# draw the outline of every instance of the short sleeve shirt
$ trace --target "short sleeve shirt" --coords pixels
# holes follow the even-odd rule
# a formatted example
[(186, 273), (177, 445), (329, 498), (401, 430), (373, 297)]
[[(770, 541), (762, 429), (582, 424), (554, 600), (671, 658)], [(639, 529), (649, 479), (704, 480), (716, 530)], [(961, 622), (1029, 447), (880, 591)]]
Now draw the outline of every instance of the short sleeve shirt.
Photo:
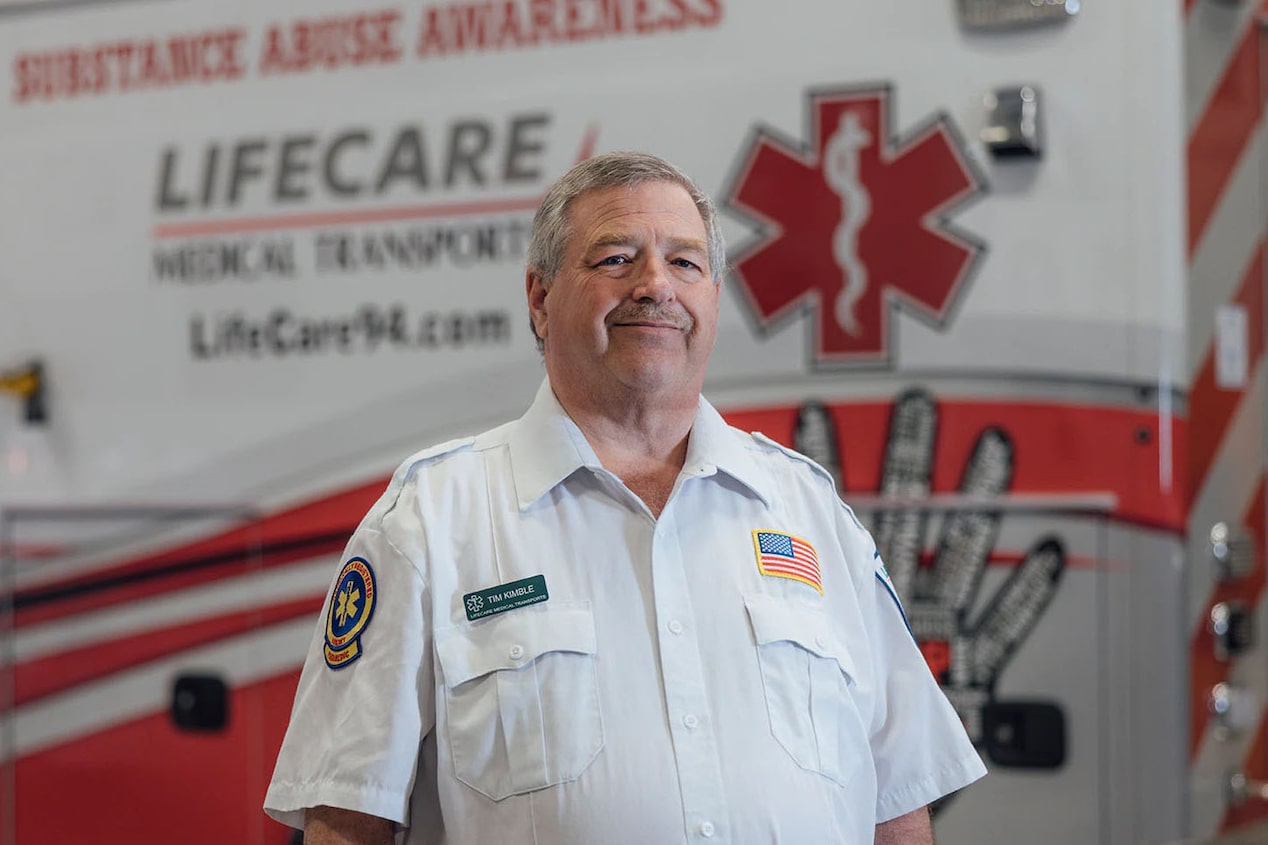
[(326, 804), (382, 817), (399, 824), (398, 842), (417, 843), (871, 843), (875, 825), (918, 808), (979, 778), (986, 771), (911, 636), (870, 537), (837, 496), (828, 473), (771, 441), (730, 428), (702, 397), (679, 478), (659, 519), (601, 463), (545, 383), (525, 417), (484, 434), (418, 454), (405, 462), (351, 539), (311, 646), (265, 805), (270, 816), (301, 827), (305, 808)]

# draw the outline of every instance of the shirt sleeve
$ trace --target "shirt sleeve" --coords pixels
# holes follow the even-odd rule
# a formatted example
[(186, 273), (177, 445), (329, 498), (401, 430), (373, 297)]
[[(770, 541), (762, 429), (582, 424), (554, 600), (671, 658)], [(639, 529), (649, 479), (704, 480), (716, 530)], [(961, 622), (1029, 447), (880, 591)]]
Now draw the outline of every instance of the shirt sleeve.
[(876, 822), (880, 823), (911, 812), (965, 786), (986, 774), (985, 766), (970, 741), (962, 723), (933, 676), (910, 631), (902, 609), (871, 538), (847, 512), (846, 521), (853, 523), (853, 545), (855, 558), (865, 565), (860, 573), (859, 600), (864, 617), (868, 619), (872, 663), (875, 668), (876, 706), (869, 732), (877, 782)]
[(423, 576), (403, 547), (418, 555), (407, 536), (367, 517), (348, 545), (324, 607), (306, 657), (287, 730), (266, 797), (265, 810), (275, 820), (302, 829), (305, 808), (324, 805), (361, 812), (406, 825), (421, 741), (434, 726), (435, 712), (429, 601)]

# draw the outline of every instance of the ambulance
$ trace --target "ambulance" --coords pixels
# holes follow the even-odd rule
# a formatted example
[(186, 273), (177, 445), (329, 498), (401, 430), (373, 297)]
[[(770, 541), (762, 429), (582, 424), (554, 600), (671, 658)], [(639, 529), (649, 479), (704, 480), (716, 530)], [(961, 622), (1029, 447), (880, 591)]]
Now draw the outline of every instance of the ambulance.
[(531, 215), (547, 186), (580, 159), (613, 149), (649, 150), (678, 164), (716, 199), (728, 245), (719, 330), (705, 392), (733, 425), (768, 435), (819, 460), (876, 539), (926, 657), (991, 772), (934, 809), (939, 843), (1124, 844), (1268, 839), (1268, 674), (1265, 634), (1265, 185), (1266, 11), (1256, 0), (783, 0), (309, 0), (0, 0), (0, 546), (0, 843), (288, 843), (292, 834), (260, 811), (303, 658), (348, 537), (399, 461), (417, 449), (519, 417), (545, 375), (527, 320), (522, 273)]

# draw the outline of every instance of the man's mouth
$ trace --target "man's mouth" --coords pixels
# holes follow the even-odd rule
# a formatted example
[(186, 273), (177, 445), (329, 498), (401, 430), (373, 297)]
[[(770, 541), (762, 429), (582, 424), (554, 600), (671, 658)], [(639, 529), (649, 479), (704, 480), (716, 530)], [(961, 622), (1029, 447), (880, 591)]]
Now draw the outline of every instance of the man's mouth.
[(608, 323), (610, 327), (636, 327), (673, 330), (688, 332), (694, 327), (694, 320), (685, 312), (658, 313), (632, 309), (623, 313), (615, 313), (609, 318)]

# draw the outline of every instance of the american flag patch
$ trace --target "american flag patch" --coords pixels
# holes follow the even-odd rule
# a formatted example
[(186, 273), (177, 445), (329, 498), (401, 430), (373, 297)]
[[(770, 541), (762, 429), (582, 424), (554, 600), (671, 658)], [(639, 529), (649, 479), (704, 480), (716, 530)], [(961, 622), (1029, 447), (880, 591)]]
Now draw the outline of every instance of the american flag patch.
[(753, 530), (753, 537), (759, 571), (764, 575), (782, 577), (800, 581), (811, 586), (823, 594), (819, 564), (815, 550), (809, 542), (786, 533), (766, 530)]

